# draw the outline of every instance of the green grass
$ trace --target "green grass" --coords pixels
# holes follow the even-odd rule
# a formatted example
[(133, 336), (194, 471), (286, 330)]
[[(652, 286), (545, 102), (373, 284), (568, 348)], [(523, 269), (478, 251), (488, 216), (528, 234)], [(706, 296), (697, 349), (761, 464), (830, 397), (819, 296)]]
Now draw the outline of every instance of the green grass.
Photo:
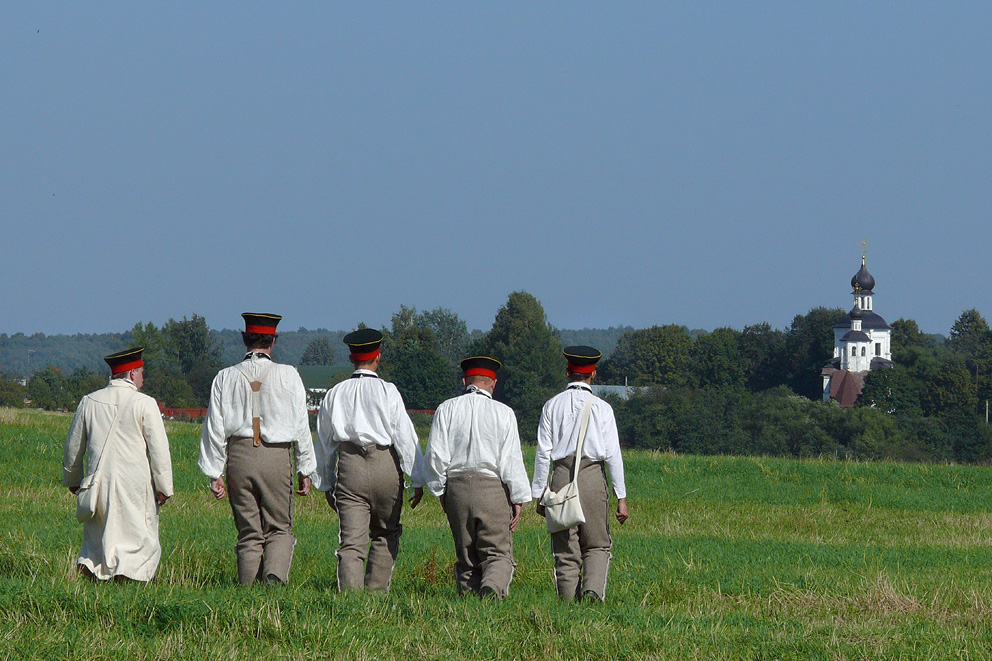
[(642, 452), (625, 453), (632, 519), (625, 527), (613, 526), (615, 549), (606, 604), (560, 604), (554, 594), (549, 543), (540, 518), (528, 507), (515, 539), (517, 569), (509, 598), (499, 604), (454, 596), (452, 543), (437, 501), (428, 497), (416, 511), (405, 510), (400, 557), (389, 596), (335, 591), (336, 518), (321, 498), (297, 499), (295, 532), (299, 540), (288, 588), (236, 587), (235, 532), (227, 502), (213, 501), (196, 466), (199, 427), (190, 424), (168, 423), (177, 493), (161, 514), (163, 557), (156, 580), (148, 585), (91, 584), (75, 578), (74, 565), (81, 537), (70, 495), (59, 484), (62, 446), (71, 416), (0, 409), (0, 658), (136, 659), (214, 658), (527, 658), (550, 659), (601, 658), (989, 658), (992, 654), (992, 491), (986, 467), (688, 456)]

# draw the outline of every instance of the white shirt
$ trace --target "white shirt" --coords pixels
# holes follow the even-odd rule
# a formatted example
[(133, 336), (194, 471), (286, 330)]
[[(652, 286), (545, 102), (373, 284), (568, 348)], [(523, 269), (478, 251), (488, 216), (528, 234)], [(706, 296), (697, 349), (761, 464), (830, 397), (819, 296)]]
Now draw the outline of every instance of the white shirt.
[[(534, 498), (540, 498), (548, 483), (548, 474), (550, 463), (574, 454), (576, 450), (582, 411), (588, 398), (592, 396), (591, 389), (586, 383), (572, 383), (566, 390), (550, 399), (543, 408), (538, 430), (532, 494)], [(598, 397), (592, 404), (582, 455), (593, 461), (605, 461), (616, 497), (626, 498), (624, 471), (615, 417), (611, 405)]]
[(333, 490), (336, 482), (337, 456), (341, 443), (351, 443), (363, 448), (375, 445), (385, 447), (394, 446), (404, 473), (409, 476), (413, 487), (422, 487), (419, 475), (423, 457), (417, 433), (404, 405), (401, 395), (395, 385), (381, 379), (371, 370), (359, 369), (348, 379), (334, 386), (324, 397), (317, 415), (317, 442), (315, 449), (317, 460), (317, 471), (321, 478), (321, 491)]
[[(298, 372), (293, 366), (276, 363), (258, 353), (252, 353), (241, 363), (255, 379), (263, 375), (260, 393), (260, 426), (262, 440), (267, 443), (293, 443), (297, 472), (313, 478), (316, 465), (306, 403), (306, 391)], [(220, 371), (213, 380), (208, 411), (202, 430), (198, 465), (203, 473), (213, 479), (221, 476), (225, 471), (227, 456), (227, 439), (231, 437), (253, 437), (251, 390), (248, 380), (235, 365)]]
[(523, 461), (516, 418), (512, 408), (492, 399), (491, 393), (470, 385), (465, 394), (445, 401), (436, 410), (430, 431), (424, 463), (424, 481), (428, 490), (437, 497), (445, 492), (447, 478), (461, 473), (476, 472), (498, 477), (509, 489), (511, 503), (520, 504), (531, 501), (526, 470)]

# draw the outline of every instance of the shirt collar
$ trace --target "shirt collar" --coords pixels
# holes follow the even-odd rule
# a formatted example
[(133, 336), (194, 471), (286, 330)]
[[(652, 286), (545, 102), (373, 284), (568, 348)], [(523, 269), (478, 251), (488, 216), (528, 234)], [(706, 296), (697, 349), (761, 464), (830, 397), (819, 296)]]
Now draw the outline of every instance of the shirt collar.
[(567, 389), (576, 389), (574, 390), (581, 389), (586, 390), (591, 393), (592, 389), (590, 385), (583, 382), (574, 382), (568, 385)]
[(375, 378), (379, 378), (377, 373), (373, 371), (365, 369), (358, 369), (352, 374), (351, 378), (371, 377)]
[(492, 394), (485, 390), (480, 388), (475, 385), (470, 385), (466, 387), (464, 394), (481, 394), (487, 397), (492, 398)]
[(137, 386), (130, 379), (124, 378), (119, 378), (117, 379), (112, 379), (109, 384), (113, 387), (129, 387), (137, 391)]
[(266, 359), (271, 361), (272, 359), (270, 355), (262, 352), (253, 352), (249, 351), (244, 357), (244, 360), (255, 359)]

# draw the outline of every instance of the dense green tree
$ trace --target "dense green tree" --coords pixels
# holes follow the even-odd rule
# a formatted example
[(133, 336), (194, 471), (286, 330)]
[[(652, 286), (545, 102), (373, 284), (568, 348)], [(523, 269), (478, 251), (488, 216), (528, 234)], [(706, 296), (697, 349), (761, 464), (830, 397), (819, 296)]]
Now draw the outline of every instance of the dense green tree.
[(521, 437), (526, 440), (534, 439), (541, 410), (547, 400), (566, 386), (565, 363), (557, 330), (548, 322), (542, 304), (529, 293), (518, 291), (510, 294), (506, 303), (497, 313), (491, 330), (473, 343), (467, 353), (491, 356), (501, 361), (503, 366), (499, 374), (495, 397), (513, 408), (518, 419)]
[(785, 333), (779, 330), (772, 329), (768, 323), (765, 322), (745, 327), (739, 336), (740, 357), (745, 385), (750, 392), (758, 392), (782, 385), (787, 381), (786, 366)]
[(315, 337), (307, 346), (300, 360), (300, 366), (307, 366), (314, 365), (319, 366), (332, 366), (336, 364), (336, 354), (327, 337)]
[(25, 400), (28, 396), (28, 391), (26, 386), (22, 385), (19, 380), (6, 374), (0, 373), (0, 406), (16, 408), (22, 408), (25, 404)]
[[(418, 314), (415, 307), (401, 306), (401, 310), (392, 316), (392, 329), (384, 330), (383, 357), (379, 373), (386, 379), (394, 383), (400, 391), (408, 408), (419, 409), (434, 409), (443, 401), (457, 393), (456, 368), (444, 357), (435, 327), (447, 332), (451, 328), (443, 324), (452, 318), (446, 318), (440, 309), (431, 313)], [(443, 318), (442, 324), (436, 326), (437, 321)]]
[(655, 385), (674, 387), (685, 385), (689, 380), (689, 366), (692, 343), (684, 326), (667, 325), (635, 330), (625, 333), (618, 339), (616, 347), (610, 357), (603, 361), (599, 376), (599, 383), (627, 384), (634, 386), (646, 386)]
[(948, 343), (951, 349), (967, 357), (974, 355), (982, 345), (989, 342), (990, 328), (988, 323), (976, 309), (971, 309), (963, 312), (952, 326)]
[(71, 410), (74, 406), (72, 396), (68, 387), (68, 380), (61, 370), (51, 366), (33, 373), (28, 383), (28, 396), (33, 407), (49, 410)]
[(425, 410), (434, 410), (441, 402), (457, 394), (457, 383), (453, 368), (433, 347), (411, 342), (398, 345), (389, 355), (389, 361), (383, 363), (383, 376), (394, 383), (402, 395), (407, 408)]
[(900, 318), (891, 324), (892, 331), (891, 340), (893, 361), (899, 363), (903, 362), (905, 354), (914, 349), (929, 349), (934, 347), (933, 337), (921, 332), (915, 320)]
[(690, 371), (693, 383), (699, 387), (705, 388), (736, 389), (743, 388), (745, 384), (745, 370), (740, 348), (742, 333), (730, 328), (719, 328), (710, 333), (700, 334), (693, 343), (690, 353)]
[(789, 385), (794, 392), (815, 400), (822, 399), (821, 369), (833, 358), (834, 340), (833, 328), (845, 314), (841, 308), (816, 307), (805, 315), (796, 315), (786, 335), (786, 353), (788, 357)]
[(221, 366), (221, 348), (209, 330), (203, 317), (193, 313), (192, 318), (178, 321), (170, 319), (159, 329), (153, 323), (137, 324), (131, 330), (132, 346), (144, 346), (145, 380), (143, 391), (169, 407), (207, 407), (212, 380)]
[(72, 398), (74, 408), (85, 395), (108, 386), (108, 376), (104, 374), (97, 374), (84, 367), (77, 370), (67, 378), (67, 387)]
[(466, 324), (458, 315), (447, 309), (441, 307), (420, 314), (420, 324), (430, 329), (433, 333), (434, 345), (440, 355), (452, 366), (457, 366), (465, 356), (470, 339)]

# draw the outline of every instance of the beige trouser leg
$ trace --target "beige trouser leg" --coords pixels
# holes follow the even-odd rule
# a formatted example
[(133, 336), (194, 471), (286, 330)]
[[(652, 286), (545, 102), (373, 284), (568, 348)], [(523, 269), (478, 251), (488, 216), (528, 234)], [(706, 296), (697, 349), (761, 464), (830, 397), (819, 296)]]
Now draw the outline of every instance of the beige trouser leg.
[(292, 532), (292, 506), (293, 490), (292, 461), (289, 444), (264, 444), (254, 447), (253, 438), (229, 438), (227, 468), (227, 486), (234, 519), (238, 532), (237, 552), (239, 580), (244, 585), (272, 576), (284, 583), (288, 580), (295, 542)]
[[(612, 540), (609, 531), (609, 497), (603, 464), (583, 457), (579, 473), (579, 490), (582, 509), (587, 522), (551, 535), (552, 549), (555, 560), (556, 589), (560, 598), (569, 602), (587, 591), (592, 591), (601, 599), (605, 599), (607, 578), (611, 556)], [(557, 492), (571, 480), (574, 455), (555, 462), (551, 488)]]
[(449, 478), (446, 487), (446, 513), (453, 536), (456, 555), (455, 576), (458, 593), (478, 592), (488, 587), (501, 597), (507, 596), (514, 571), (512, 536), (509, 526), (512, 516), (508, 489), (497, 477), (478, 473), (464, 473)]
[(339, 590), (362, 589), (388, 591), (397, 555), (402, 528), (400, 523), (404, 484), (398, 458), (392, 447), (386, 448), (375, 446), (364, 450), (351, 443), (343, 443), (339, 452), (335, 497), (339, 523), (339, 540), (337, 576)]

